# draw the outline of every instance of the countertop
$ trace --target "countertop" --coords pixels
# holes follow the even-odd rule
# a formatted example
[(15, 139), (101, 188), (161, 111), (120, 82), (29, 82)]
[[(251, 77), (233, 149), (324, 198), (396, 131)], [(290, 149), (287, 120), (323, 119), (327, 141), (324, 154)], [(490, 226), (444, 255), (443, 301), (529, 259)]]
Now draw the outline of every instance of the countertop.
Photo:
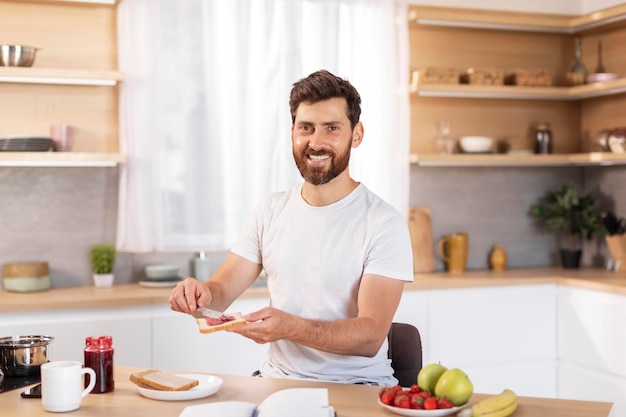
[[(593, 268), (574, 270), (568, 270), (560, 268), (541, 268), (537, 269), (517, 269), (500, 272), (486, 271), (471, 271), (457, 274), (441, 273), (416, 274), (414, 282), (405, 284), (405, 291), (491, 287), (518, 285), (556, 284), (622, 295), (626, 295), (626, 273), (615, 273)], [(92, 286), (52, 289), (47, 291), (34, 293), (12, 293), (4, 290), (0, 291), (0, 313), (71, 309), (122, 307), (167, 303), (172, 288), (153, 288), (143, 287), (138, 284), (124, 284), (106, 288), (97, 288)], [(266, 287), (252, 287), (242, 294), (241, 299), (268, 298)]]
[[(81, 417), (104, 416), (108, 417), (127, 416), (131, 415), (135, 417), (178, 416), (186, 406), (222, 401), (244, 401), (259, 404), (270, 394), (282, 389), (300, 387), (328, 388), (329, 404), (334, 407), (338, 417), (395, 416), (392, 412), (383, 409), (377, 402), (378, 387), (372, 386), (277, 379), (227, 375), (217, 375), (225, 381), (219, 391), (212, 396), (200, 399), (184, 401), (159, 401), (142, 397), (134, 385), (129, 380), (129, 374), (144, 369), (125, 367), (115, 367), (115, 391), (104, 394), (89, 394), (83, 399), (80, 409), (72, 412), (72, 416)], [(609, 417), (611, 412), (612, 403), (525, 397), (520, 397), (514, 417), (536, 417), (540, 416), (561, 417)], [(0, 407), (3, 415), (12, 416), (22, 415), (36, 417), (51, 416), (42, 407), (40, 399), (21, 399), (20, 392), (24, 389), (18, 389), (0, 394)], [(474, 394), (470, 401), (470, 405), (485, 397), (485, 394)]]

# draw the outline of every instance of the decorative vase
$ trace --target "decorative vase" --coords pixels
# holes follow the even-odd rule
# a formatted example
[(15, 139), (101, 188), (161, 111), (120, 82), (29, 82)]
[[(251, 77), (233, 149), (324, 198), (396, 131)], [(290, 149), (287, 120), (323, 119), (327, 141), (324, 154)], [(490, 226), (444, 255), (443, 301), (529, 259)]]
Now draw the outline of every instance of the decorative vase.
[(492, 270), (497, 271), (504, 271), (507, 263), (507, 255), (505, 251), (501, 245), (496, 244), (491, 252), (489, 260)]
[(586, 68), (582, 61), (582, 47), (580, 38), (576, 38), (575, 41), (575, 50), (574, 48), (575, 58), (574, 63), (566, 74), (566, 78), (569, 84), (574, 86), (577, 85), (585, 84), (586, 80), (587, 69)]
[(94, 285), (99, 288), (107, 288), (112, 286), (114, 280), (114, 276), (112, 273), (108, 274), (98, 274), (94, 273), (93, 276)]
[(615, 272), (622, 271), (626, 271), (626, 267), (624, 264), (626, 261), (626, 235), (614, 235), (612, 236), (606, 236), (605, 239), (609, 251), (611, 255), (611, 259), (607, 265), (607, 269)]
[(573, 250), (562, 249), (560, 252), (562, 264), (563, 268), (568, 269), (579, 269), (580, 265), (580, 262), (582, 254), (582, 250)]

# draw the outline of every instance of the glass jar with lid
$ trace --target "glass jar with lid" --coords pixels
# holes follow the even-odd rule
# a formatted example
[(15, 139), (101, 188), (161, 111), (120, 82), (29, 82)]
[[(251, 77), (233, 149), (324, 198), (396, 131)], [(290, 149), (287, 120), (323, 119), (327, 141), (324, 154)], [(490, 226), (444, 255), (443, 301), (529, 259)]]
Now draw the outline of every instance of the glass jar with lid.
[(553, 150), (553, 137), (551, 128), (549, 122), (538, 122), (533, 125), (534, 154), (551, 154)]

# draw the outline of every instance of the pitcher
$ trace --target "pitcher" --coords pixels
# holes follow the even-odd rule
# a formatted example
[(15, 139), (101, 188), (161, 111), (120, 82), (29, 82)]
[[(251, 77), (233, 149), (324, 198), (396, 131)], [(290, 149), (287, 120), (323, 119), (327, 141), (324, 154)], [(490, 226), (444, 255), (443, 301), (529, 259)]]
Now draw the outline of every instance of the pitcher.
[(448, 272), (461, 272), (465, 271), (467, 263), (468, 243), (468, 234), (460, 232), (443, 236), (438, 242), (438, 251), (441, 258), (447, 265)]

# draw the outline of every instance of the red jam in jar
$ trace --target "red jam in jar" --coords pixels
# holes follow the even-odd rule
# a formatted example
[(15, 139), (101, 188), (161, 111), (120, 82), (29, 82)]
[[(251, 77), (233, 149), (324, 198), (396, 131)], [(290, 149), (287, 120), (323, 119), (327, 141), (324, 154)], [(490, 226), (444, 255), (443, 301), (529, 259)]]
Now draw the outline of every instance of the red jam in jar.
[[(113, 364), (114, 349), (111, 336), (99, 336), (97, 337), (87, 337), (85, 342), (84, 357), (84, 361), (85, 367), (92, 368), (95, 372), (96, 378), (96, 382), (92, 393), (104, 393), (114, 391)], [(85, 388), (89, 383), (89, 375), (85, 375)]]

